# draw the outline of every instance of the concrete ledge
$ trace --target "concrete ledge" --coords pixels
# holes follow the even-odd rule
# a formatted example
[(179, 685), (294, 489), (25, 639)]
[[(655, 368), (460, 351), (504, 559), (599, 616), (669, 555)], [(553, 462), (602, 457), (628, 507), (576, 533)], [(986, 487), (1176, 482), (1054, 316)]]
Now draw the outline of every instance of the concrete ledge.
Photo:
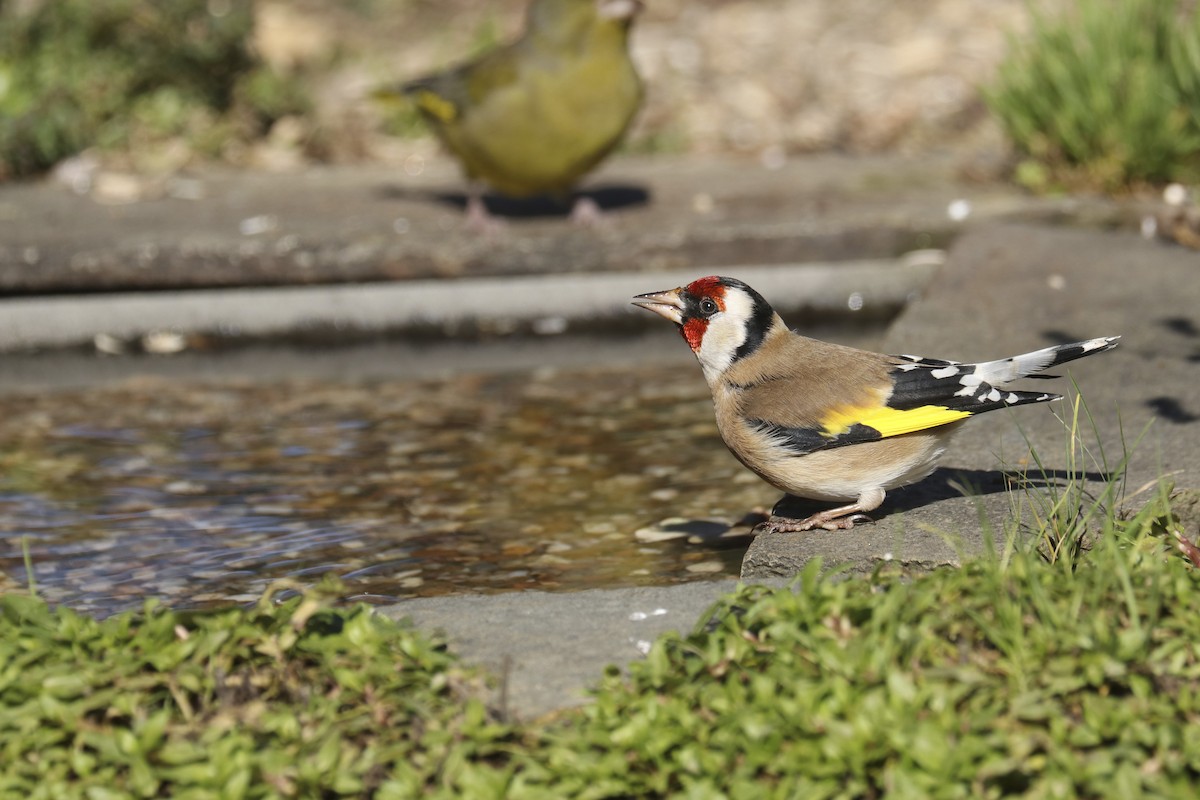
[[(161, 331), (246, 337), (277, 337), (315, 329), (370, 332), (428, 326), (446, 330), (469, 324), (501, 329), (531, 325), (536, 332), (559, 333), (576, 322), (650, 318), (628, 305), (632, 295), (677, 286), (718, 270), (708, 268), (637, 273), (564, 274), (321, 286), (197, 290), (148, 293), (124, 293), (18, 298), (0, 301), (0, 351), (77, 346), (91, 343), (99, 333), (125, 341)], [(737, 266), (726, 269), (765, 292), (784, 309), (799, 309), (822, 314), (849, 314), (848, 303), (852, 295), (865, 314), (888, 309), (893, 314), (930, 279), (941, 260), (940, 251), (920, 251), (910, 257), (811, 264)]]
[(725, 580), (672, 586), (556, 593), (534, 592), (415, 599), (380, 609), (391, 618), (408, 618), (422, 628), (442, 631), (449, 637), (452, 650), (467, 660), (483, 666), (499, 679), (492, 701), (519, 717), (528, 718), (587, 701), (585, 689), (598, 683), (607, 664), (625, 664), (642, 656), (656, 637), (671, 630), (687, 634), (708, 607), (737, 586), (736, 581)]

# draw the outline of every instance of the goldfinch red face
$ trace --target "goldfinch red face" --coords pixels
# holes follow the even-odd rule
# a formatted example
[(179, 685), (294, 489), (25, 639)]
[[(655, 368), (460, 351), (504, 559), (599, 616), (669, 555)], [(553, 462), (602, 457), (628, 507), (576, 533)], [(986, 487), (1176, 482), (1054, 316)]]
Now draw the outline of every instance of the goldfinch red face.
[(742, 282), (731, 278), (709, 276), (694, 281), (686, 286), (671, 290), (638, 295), (632, 303), (675, 322), (701, 365), (710, 384), (735, 361), (753, 352), (762, 341), (774, 317), (774, 312), (761, 295)]

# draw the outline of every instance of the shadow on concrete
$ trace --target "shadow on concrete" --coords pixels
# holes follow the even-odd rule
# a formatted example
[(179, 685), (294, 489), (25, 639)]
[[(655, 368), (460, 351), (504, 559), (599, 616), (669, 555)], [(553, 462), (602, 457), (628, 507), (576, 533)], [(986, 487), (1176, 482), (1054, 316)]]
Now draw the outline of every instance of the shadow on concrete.
[[(652, 194), (645, 186), (631, 184), (611, 184), (590, 187), (562, 198), (545, 195), (526, 198), (512, 198), (490, 192), (484, 194), (483, 199), (489, 213), (497, 217), (519, 219), (567, 217), (576, 198), (588, 198), (604, 212), (643, 206), (650, 204)], [(410, 189), (395, 185), (386, 185), (377, 190), (378, 196), (390, 200), (408, 200), (449, 206), (465, 210), (467, 202), (467, 193), (459, 191), (445, 191)]]
[[(1029, 488), (1042, 489), (1064, 485), (1073, 478), (1083, 478), (1090, 482), (1106, 483), (1116, 477), (1115, 473), (1089, 472), (1071, 474), (1064, 470), (1047, 470), (1043, 473), (1035, 474), (989, 470), (938, 468), (928, 477), (913, 485), (890, 491), (882, 506), (869, 514), (877, 522), (891, 515), (914, 510), (938, 502), (966, 496), (976, 497)], [(803, 518), (832, 506), (828, 503), (817, 502), (787, 495), (776, 504), (774, 513), (791, 518)]]
[(1059, 329), (1048, 329), (1041, 332), (1042, 337), (1053, 345), (1058, 345), (1069, 344), (1086, 340), (1093, 337), (1089, 335), (1079, 335), (1073, 332), (1066, 331)]
[[(1200, 329), (1191, 318), (1182, 316), (1174, 316), (1160, 319), (1159, 323), (1164, 329), (1189, 339), (1200, 339)], [(1185, 356), (1185, 360), (1190, 363), (1200, 363), (1200, 349), (1193, 349), (1189, 355)]]
[(1181, 316), (1174, 316), (1160, 320), (1161, 325), (1166, 329), (1183, 336), (1191, 338), (1200, 338), (1200, 331), (1193, 320), (1189, 318)]
[(1200, 416), (1186, 409), (1181, 401), (1175, 397), (1165, 396), (1158, 396), (1145, 401), (1144, 405), (1151, 409), (1157, 416), (1176, 424), (1187, 424), (1200, 420)]

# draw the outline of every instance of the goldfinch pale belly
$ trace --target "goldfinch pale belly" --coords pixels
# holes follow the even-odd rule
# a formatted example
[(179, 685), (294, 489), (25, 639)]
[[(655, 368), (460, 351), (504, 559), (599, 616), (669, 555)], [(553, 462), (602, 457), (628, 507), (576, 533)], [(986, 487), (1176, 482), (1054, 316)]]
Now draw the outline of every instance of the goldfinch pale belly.
[(1037, 374), (1056, 365), (1116, 347), (1119, 337), (1104, 337), (1044, 349), (1004, 359), (970, 364), (906, 355), (884, 355), (807, 338), (794, 333), (758, 292), (734, 278), (709, 276), (676, 289), (639, 295), (632, 302), (675, 323), (698, 359), (712, 393), (718, 428), (726, 445), (742, 463), (772, 485), (792, 495), (815, 500), (847, 503), (800, 520), (772, 516), (770, 530), (849, 529), (882, 504), (887, 491), (922, 479), (933, 471), (953, 432), (969, 417), (995, 409), (1059, 399), (1059, 395), (1009, 389), (1009, 384), (1026, 377), (1053, 377)]

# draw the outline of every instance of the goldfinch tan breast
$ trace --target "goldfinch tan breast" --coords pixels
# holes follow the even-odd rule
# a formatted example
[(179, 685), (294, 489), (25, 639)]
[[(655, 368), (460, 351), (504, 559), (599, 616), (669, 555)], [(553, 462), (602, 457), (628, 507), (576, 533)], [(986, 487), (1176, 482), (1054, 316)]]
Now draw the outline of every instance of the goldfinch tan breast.
[(1037, 373), (1063, 363), (1116, 347), (1119, 337), (1105, 337), (1047, 348), (1009, 358), (971, 364), (908, 355), (890, 356), (819, 341), (793, 333), (760, 293), (735, 278), (709, 276), (672, 290), (638, 295), (632, 302), (675, 323), (698, 359), (713, 396), (718, 428), (726, 445), (741, 462), (773, 486), (795, 496), (845, 504), (800, 520), (773, 516), (768, 525), (774, 532), (848, 528), (870, 519), (865, 514), (881, 506), (887, 491), (922, 479), (934, 469), (951, 435), (966, 418), (994, 409), (1056, 400), (1060, 395), (1010, 389), (1008, 385), (1020, 379), (1055, 377)]

